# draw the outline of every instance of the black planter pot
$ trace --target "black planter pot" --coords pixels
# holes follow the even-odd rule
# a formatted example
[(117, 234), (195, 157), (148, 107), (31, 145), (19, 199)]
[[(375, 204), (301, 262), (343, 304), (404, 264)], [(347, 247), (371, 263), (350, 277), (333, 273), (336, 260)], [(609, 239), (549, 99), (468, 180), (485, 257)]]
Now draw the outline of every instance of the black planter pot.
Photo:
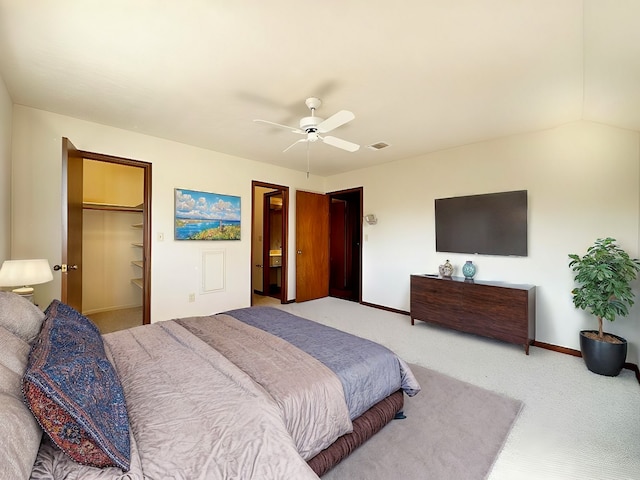
[(595, 330), (586, 330), (580, 332), (580, 345), (583, 358), (588, 369), (597, 374), (608, 376), (617, 376), (623, 367), (626, 359), (627, 351), (627, 341), (623, 338), (612, 334), (608, 334), (620, 340), (622, 343), (618, 344), (592, 339), (585, 335), (586, 332), (599, 333)]

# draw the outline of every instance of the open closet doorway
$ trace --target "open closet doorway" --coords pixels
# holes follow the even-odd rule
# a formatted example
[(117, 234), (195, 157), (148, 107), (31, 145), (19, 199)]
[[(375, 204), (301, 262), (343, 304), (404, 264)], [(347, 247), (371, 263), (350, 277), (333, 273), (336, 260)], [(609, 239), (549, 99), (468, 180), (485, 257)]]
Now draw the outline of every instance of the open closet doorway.
[(62, 201), (63, 215), (62, 264), (58, 266), (61, 274), (61, 299), (93, 320), (104, 333), (143, 324), (150, 323), (150, 273), (151, 163), (79, 150), (67, 139), (63, 138), (62, 172), (63, 176)]
[(256, 181), (252, 181), (252, 269), (251, 282), (252, 296), (251, 304), (287, 303), (287, 255), (288, 233), (288, 202), (289, 188), (283, 186)]
[(335, 297), (357, 302), (362, 302), (361, 290), (362, 286), (362, 221), (363, 217), (362, 202), (363, 191), (361, 187), (348, 190), (329, 193), (330, 241), (329, 239), (330, 261), (329, 295)]

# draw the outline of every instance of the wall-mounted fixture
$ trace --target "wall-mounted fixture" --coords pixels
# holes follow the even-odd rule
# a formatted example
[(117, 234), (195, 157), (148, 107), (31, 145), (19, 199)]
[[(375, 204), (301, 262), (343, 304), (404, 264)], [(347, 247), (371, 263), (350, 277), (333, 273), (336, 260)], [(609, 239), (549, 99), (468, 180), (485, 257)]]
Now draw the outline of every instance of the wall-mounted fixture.
[(365, 215), (364, 218), (367, 224), (371, 225), (375, 225), (377, 222), (377, 217), (373, 214), (367, 214), (369, 215)]
[(0, 286), (5, 287), (20, 287), (11, 291), (22, 296), (30, 301), (33, 301), (33, 287), (30, 286), (45, 283), (53, 280), (52, 270), (47, 259), (28, 259), (26, 260), (8, 260), (4, 261), (0, 270)]

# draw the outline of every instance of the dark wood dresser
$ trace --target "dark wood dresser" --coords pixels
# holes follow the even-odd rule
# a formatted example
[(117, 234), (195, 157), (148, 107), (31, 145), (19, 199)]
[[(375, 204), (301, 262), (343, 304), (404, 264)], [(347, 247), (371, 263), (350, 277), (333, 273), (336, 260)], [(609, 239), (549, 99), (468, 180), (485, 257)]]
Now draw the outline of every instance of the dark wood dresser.
[(529, 346), (535, 339), (535, 285), (517, 285), (499, 282), (466, 280), (462, 277), (439, 277), (435, 275), (415, 274), (410, 277), (410, 313), (412, 326), (416, 319), (464, 332), (471, 333), (512, 343), (523, 345), (527, 356), (529, 352)]

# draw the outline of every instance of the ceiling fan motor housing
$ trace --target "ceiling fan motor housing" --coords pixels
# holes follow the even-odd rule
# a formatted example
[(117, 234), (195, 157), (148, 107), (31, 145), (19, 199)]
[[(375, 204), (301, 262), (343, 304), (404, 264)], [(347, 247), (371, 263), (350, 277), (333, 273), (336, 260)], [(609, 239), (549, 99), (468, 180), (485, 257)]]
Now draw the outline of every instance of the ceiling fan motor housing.
[(299, 124), (301, 130), (307, 133), (313, 132), (317, 132), (317, 126), (325, 120), (319, 117), (312, 116), (310, 117), (305, 117), (301, 119)]

